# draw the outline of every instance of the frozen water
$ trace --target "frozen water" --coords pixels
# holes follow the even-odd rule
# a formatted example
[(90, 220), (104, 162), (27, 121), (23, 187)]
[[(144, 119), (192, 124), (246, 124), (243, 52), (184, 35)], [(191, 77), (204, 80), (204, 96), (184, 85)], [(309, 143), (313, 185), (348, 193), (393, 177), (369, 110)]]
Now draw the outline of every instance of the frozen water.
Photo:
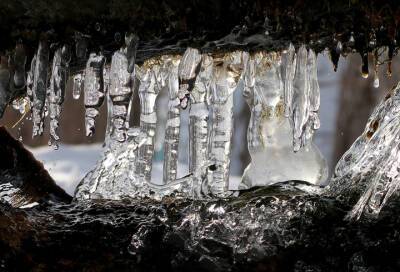
[(68, 75), (68, 67), (71, 56), (70, 50), (68, 46), (64, 46), (56, 50), (53, 59), (49, 90), (48, 97), (49, 104), (50, 126), (50, 140), (49, 144), (52, 145), (56, 150), (58, 147), (58, 143), (59, 137), (57, 131), (59, 126), (59, 122), (58, 120), (61, 113), (62, 108), (61, 106), (64, 100), (65, 94), (66, 83)]
[(209, 149), (209, 157), (210, 163), (215, 165), (215, 168), (210, 175), (211, 180), (208, 180), (208, 185), (212, 194), (216, 196), (225, 196), (230, 193), (228, 189), (229, 185), (229, 170), (230, 164), (231, 142), (233, 130), (233, 93), (236, 88), (245, 64), (247, 53), (237, 51), (214, 57), (213, 62), (213, 75), (210, 87), (210, 98), (212, 117), (212, 127), (210, 132)]
[(213, 69), (213, 58), (207, 54), (202, 54), (201, 68), (196, 80), (194, 87), (191, 94), (189, 113), (189, 170), (195, 177), (194, 186), (199, 186), (200, 180), (196, 179), (201, 176), (202, 171), (208, 166), (208, 139), (209, 131), (208, 126), (209, 110), (209, 106), (207, 101), (210, 95), (210, 91)]
[(46, 101), (48, 78), (49, 54), (49, 50), (47, 42), (43, 40), (39, 42), (39, 46), (36, 54), (34, 60), (33, 80), (32, 93), (32, 110), (33, 132), (33, 137), (43, 134), (44, 118), (44, 108)]
[(146, 141), (138, 150), (138, 152), (135, 173), (147, 182), (150, 182), (151, 178), (152, 165), (152, 161), (154, 150), (156, 125), (157, 121), (156, 108), (155, 110), (157, 96), (160, 90), (157, 80), (160, 67), (160, 59), (156, 58), (157, 59), (151, 59), (147, 61), (140, 67), (136, 68), (136, 74), (139, 81), (139, 88), (138, 90), (139, 94), (141, 111), (140, 120), (140, 129), (143, 134), (146, 135)]
[(178, 68), (180, 60), (180, 57), (174, 56), (167, 60), (165, 64), (167, 72), (168, 106), (167, 121), (165, 130), (164, 153), (163, 179), (163, 183), (166, 184), (170, 183), (176, 180), (177, 176), (179, 136), (180, 134), (180, 101), (178, 97), (179, 85), (178, 72)]
[[(394, 193), (398, 191), (399, 187), (400, 173), (399, 169), (400, 145), (400, 84), (398, 84), (375, 109), (368, 121), (364, 131), (343, 156), (336, 166), (334, 176), (327, 190), (332, 194), (347, 200), (352, 205), (356, 204), (347, 217), (357, 219), (363, 215), (370, 216), (376, 216)], [(358, 199), (356, 203), (353, 202)]]
[(95, 120), (99, 112), (98, 108), (103, 104), (104, 98), (103, 70), (105, 62), (105, 57), (94, 53), (91, 53), (87, 62), (85, 71), (84, 86), (84, 103), (86, 108), (85, 119), (86, 136), (92, 136), (95, 131)]
[[(316, 146), (310, 143), (307, 149), (303, 148), (294, 153), (293, 146), (293, 129), (289, 118), (285, 117), (285, 99), (284, 86), (288, 85), (287, 78), (282, 79), (281, 54), (260, 52), (252, 55), (249, 59), (244, 77), (245, 86), (244, 95), (251, 110), (251, 117), (247, 134), (249, 151), (252, 159), (250, 165), (246, 168), (239, 188), (244, 189), (291, 180), (300, 180), (315, 184), (319, 184), (327, 178), (327, 167), (326, 162)], [(300, 107), (304, 110), (308, 110), (308, 105), (299, 105), (304, 96), (300, 98), (295, 95), (293, 99), (296, 103), (293, 108)], [(316, 104), (319, 104), (319, 98), (312, 98), (310, 103), (316, 108)], [(301, 72), (308, 75), (306, 64)], [(319, 96), (319, 91), (313, 90), (314, 95)], [(287, 66), (292, 64), (286, 62)]]

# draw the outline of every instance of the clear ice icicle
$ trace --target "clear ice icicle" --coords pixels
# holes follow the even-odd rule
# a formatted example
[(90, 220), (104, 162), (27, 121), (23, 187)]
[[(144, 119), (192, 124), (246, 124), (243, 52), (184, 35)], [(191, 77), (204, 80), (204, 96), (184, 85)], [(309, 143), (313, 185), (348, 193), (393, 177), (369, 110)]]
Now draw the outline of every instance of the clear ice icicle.
[[(209, 94), (213, 70), (213, 58), (207, 54), (202, 55), (201, 67), (200, 71), (196, 79), (195, 84), (190, 97), (189, 120), (189, 171), (193, 174), (194, 178), (198, 178), (205, 167), (208, 166), (208, 124), (209, 110), (207, 101)], [(193, 186), (198, 186), (200, 185), (197, 180)]]
[(310, 92), (307, 67), (308, 53), (306, 48), (303, 44), (298, 50), (297, 54), (295, 75), (294, 80), (294, 89), (293, 104), (293, 123), (294, 131), (293, 135), (294, 137), (293, 142), (294, 150), (297, 151), (304, 146), (304, 137), (305, 127), (308, 120), (309, 114), (309, 90)]
[(95, 131), (95, 120), (99, 113), (99, 107), (103, 104), (104, 98), (103, 71), (104, 66), (105, 62), (105, 57), (102, 55), (98, 55), (94, 53), (91, 53), (87, 62), (85, 71), (84, 88), (84, 102), (86, 110), (85, 113), (85, 120), (86, 136), (92, 136)]
[(65, 46), (56, 50), (53, 59), (48, 98), (49, 104), (50, 126), (50, 143), (56, 150), (58, 147), (58, 143), (59, 137), (57, 132), (59, 125), (59, 118), (62, 108), (61, 106), (64, 101), (65, 95), (66, 82), (68, 77), (68, 67), (71, 57), (71, 53), (69, 47), (65, 45)]
[(177, 174), (178, 152), (180, 129), (180, 101), (178, 97), (179, 86), (178, 75), (178, 67), (180, 58), (173, 56), (164, 64), (168, 72), (167, 82), (168, 96), (169, 99), (168, 104), (168, 112), (165, 135), (164, 150), (163, 179), (163, 184), (168, 184), (176, 180)]
[(122, 50), (116, 51), (112, 57), (110, 71), (110, 81), (109, 94), (111, 101), (111, 115), (110, 120), (111, 124), (110, 131), (110, 138), (119, 142), (124, 142), (126, 139), (128, 112), (129, 105), (133, 92), (132, 88), (133, 84), (131, 75), (128, 71), (128, 59)]
[(45, 40), (41, 40), (36, 54), (35, 61), (35, 65), (33, 73), (33, 78), (32, 95), (33, 99), (32, 108), (33, 133), (33, 137), (43, 134), (44, 108), (46, 101), (48, 78), (49, 54), (49, 48), (47, 43)]
[(263, 52), (259, 52), (250, 56), (244, 75), (244, 96), (250, 108), (251, 114), (247, 135), (249, 152), (251, 157), (251, 162), (245, 170), (240, 184), (238, 189), (248, 189), (257, 186), (266, 186), (273, 183), (282, 182), (295, 179), (317, 184), (327, 178), (327, 168), (326, 163), (316, 146), (311, 143), (309, 150), (302, 149), (297, 152), (293, 152), (293, 131), (290, 120), (284, 113), (284, 80), (281, 75), (284, 71), (281, 67), (281, 58), (280, 54), (273, 52), (269, 53)]
[(8, 103), (10, 98), (10, 94), (9, 85), (11, 78), (11, 73), (8, 67), (8, 62), (4, 56), (0, 60), (1, 60), (0, 65), (0, 117), (2, 117), (5, 109), (6, 109)]
[(73, 76), (73, 87), (72, 94), (74, 99), (79, 99), (81, 94), (82, 88), (82, 83), (84, 80), (84, 75), (83, 77), (82, 73), (78, 73)]
[(138, 150), (136, 173), (147, 182), (150, 182), (152, 167), (152, 160), (154, 151), (155, 135), (157, 119), (155, 105), (157, 96), (159, 92), (159, 89), (157, 85), (157, 73), (160, 68), (160, 60), (157, 58), (148, 60), (141, 66), (136, 69), (136, 74), (139, 81), (139, 87), (138, 91), (139, 93), (141, 113), (140, 118), (140, 126), (141, 132), (148, 136), (145, 142)]
[(231, 53), (227, 53), (214, 58), (213, 67), (213, 75), (210, 90), (210, 101), (212, 105), (211, 109), (212, 115), (212, 126), (210, 134), (209, 151), (210, 164), (215, 164), (215, 168), (210, 175), (210, 180), (208, 180), (208, 184), (211, 194), (219, 197), (223, 197), (231, 194), (228, 190), (231, 146), (231, 141), (233, 130), (233, 93), (236, 88), (244, 66), (244, 52), (236, 51)]
[(201, 55), (198, 49), (191, 48), (187, 48), (183, 56), (179, 65), (178, 71), (179, 77), (179, 91), (178, 96), (180, 100), (181, 107), (184, 109), (188, 106), (189, 100), (189, 94), (193, 87), (195, 80), (200, 68), (201, 59)]
[(291, 110), (293, 95), (293, 81), (295, 72), (296, 62), (296, 54), (295, 49), (292, 43), (290, 43), (289, 47), (286, 54), (285, 55), (285, 60), (284, 93), (285, 116), (288, 117), (292, 114), (292, 108)]

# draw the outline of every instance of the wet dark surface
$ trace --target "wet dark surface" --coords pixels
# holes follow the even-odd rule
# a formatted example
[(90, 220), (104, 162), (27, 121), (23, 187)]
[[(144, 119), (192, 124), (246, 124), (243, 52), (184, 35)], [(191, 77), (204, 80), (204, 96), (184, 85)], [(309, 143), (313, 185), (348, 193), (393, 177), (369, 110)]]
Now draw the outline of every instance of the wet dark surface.
[[(235, 200), (194, 202), (166, 200), (162, 203), (145, 200), (118, 202), (85, 202), (69, 204), (43, 204), (30, 209), (21, 210), (2, 204), (0, 208), (0, 271), (212, 271), (398, 271), (400, 267), (399, 252), (400, 248), (398, 231), (400, 224), (397, 214), (399, 204), (389, 207), (374, 221), (361, 221), (350, 223), (343, 220), (347, 208), (334, 200), (307, 195), (291, 185), (287, 184), (247, 193)], [(222, 213), (218, 208), (222, 208), (226, 211)]]
[[(201, 0), (178, 1), (174, 0), (121, 0), (113, 1), (99, 0), (60, 0), (56, 1), (36, 0), (5, 0), (0, 3), (0, 31), (1, 37), (0, 50), (12, 49), (19, 40), (26, 44), (31, 50), (30, 55), (34, 52), (40, 37), (45, 37), (53, 43), (73, 43), (83, 35), (87, 40), (89, 51), (102, 51), (107, 55), (123, 45), (125, 32), (135, 32), (140, 38), (138, 57), (139, 61), (155, 55), (175, 52), (182, 53), (188, 46), (200, 48), (205, 51), (231, 50), (237, 48), (252, 50), (263, 49), (279, 50), (285, 47), (291, 40), (295, 45), (306, 43), (318, 52), (330, 47), (335, 55), (337, 41), (342, 41), (344, 51), (356, 50), (360, 52), (365, 52), (382, 45), (397, 47), (398, 34), (399, 8), (398, 2), (393, 0), (373, 1), (350, 1), (346, 0), (328, 1), (315, 1), (309, 0), (291, 1)], [(74, 62), (79, 65), (79, 57)], [(354, 36), (354, 42), (349, 38)]]
[[(14, 185), (11, 189), (2, 187), (0, 191), (0, 271), (398, 271), (400, 267), (400, 237), (398, 231), (400, 227), (398, 195), (393, 196), (377, 217), (363, 217), (358, 221), (348, 222), (344, 218), (354, 204), (341, 201), (339, 197), (325, 193), (322, 189), (300, 182), (287, 182), (243, 192), (238, 198), (215, 200), (193, 200), (166, 198), (161, 202), (149, 199), (139, 199), (116, 201), (85, 201), (69, 203), (70, 198), (54, 183), (43, 168), (19, 142), (12, 139), (3, 128), (0, 134), (2, 140), (1, 157), (13, 160), (12, 164), (2, 159), (2, 186), (6, 180)], [(19, 188), (17, 196), (27, 203), (38, 202), (34, 207), (16, 208), (20, 202), (7, 201), (6, 193)]]

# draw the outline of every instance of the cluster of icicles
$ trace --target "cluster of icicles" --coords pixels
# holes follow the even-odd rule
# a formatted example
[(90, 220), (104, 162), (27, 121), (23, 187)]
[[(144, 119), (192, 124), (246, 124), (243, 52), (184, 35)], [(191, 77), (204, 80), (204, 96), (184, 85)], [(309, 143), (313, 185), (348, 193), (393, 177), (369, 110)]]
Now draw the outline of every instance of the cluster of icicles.
[[(90, 53), (84, 71), (73, 76), (73, 97), (78, 100), (83, 89), (85, 109), (86, 136), (92, 136), (95, 131), (95, 121), (99, 114), (99, 108), (106, 99), (108, 106), (108, 121), (105, 152), (97, 167), (81, 182), (76, 194), (77, 198), (118, 198), (157, 191), (160, 196), (178, 191), (191, 195), (209, 195), (224, 197), (233, 193), (229, 188), (229, 173), (233, 128), (233, 94), (239, 83), (243, 82), (243, 94), (251, 110), (251, 118), (248, 130), (248, 146), (253, 161), (246, 170), (239, 188), (244, 189), (254, 186), (295, 179), (317, 184), (327, 177), (326, 164), (318, 150), (312, 143), (314, 131), (319, 128), (318, 112), (320, 100), (315, 53), (303, 45), (296, 50), (292, 44), (284, 52), (262, 52), (251, 53), (240, 51), (214, 54), (202, 53), (197, 49), (188, 48), (183, 55), (165, 55), (148, 59), (141, 65), (134, 64), (138, 40), (136, 35), (126, 35), (124, 46), (113, 54), (110, 65), (102, 53)], [(33, 136), (41, 135), (46, 114), (50, 116), (50, 144), (57, 148), (59, 119), (64, 98), (71, 52), (69, 46), (62, 46), (55, 51), (51, 66), (49, 59), (49, 49), (46, 42), (40, 42), (27, 76), (27, 97), (14, 102), (13, 105), (23, 111), (28, 103), (32, 110)], [(156, 109), (156, 99), (161, 90), (166, 90), (169, 96), (164, 153), (163, 184), (157, 185), (151, 182), (152, 161), (157, 120)], [(181, 111), (189, 108), (189, 176), (177, 180), (177, 166)], [(135, 91), (140, 97), (140, 127), (129, 127), (129, 118)], [(271, 169), (257, 166), (257, 160), (262, 160), (266, 156)], [(283, 170), (279, 164), (289, 164), (288, 171)], [(129, 183), (133, 189), (129, 191)], [(80, 52), (78, 45), (76, 53)]]

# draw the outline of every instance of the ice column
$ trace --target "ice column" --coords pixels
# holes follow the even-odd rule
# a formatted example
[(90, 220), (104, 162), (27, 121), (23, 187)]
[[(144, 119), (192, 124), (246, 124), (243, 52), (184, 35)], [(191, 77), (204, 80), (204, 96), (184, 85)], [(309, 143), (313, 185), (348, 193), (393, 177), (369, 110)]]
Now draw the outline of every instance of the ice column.
[(122, 49), (115, 52), (112, 58), (110, 70), (110, 83), (109, 94), (111, 102), (110, 122), (111, 124), (109, 134), (110, 132), (110, 139), (120, 142), (125, 142), (127, 134), (126, 136), (128, 126), (127, 122), (128, 118), (128, 110), (133, 92), (132, 87), (132, 77), (128, 70), (128, 60)]
[(141, 67), (137, 67), (136, 74), (137, 78), (139, 81), (139, 88), (138, 90), (139, 94), (141, 111), (140, 120), (140, 128), (141, 132), (147, 135), (146, 141), (138, 150), (138, 154), (136, 168), (136, 174), (149, 183), (151, 179), (152, 161), (154, 150), (155, 135), (157, 119), (155, 105), (157, 96), (159, 92), (159, 89), (157, 85), (157, 73), (160, 69), (159, 65), (160, 65), (159, 59), (149, 59)]
[(179, 75), (179, 89), (178, 96), (180, 100), (180, 105), (184, 110), (188, 106), (190, 94), (194, 86), (195, 80), (200, 68), (201, 60), (201, 55), (198, 49), (191, 48), (187, 48), (180, 62), (178, 71)]
[(245, 70), (244, 79), (244, 95), (246, 100), (250, 107), (251, 112), (251, 116), (247, 134), (249, 151), (252, 159), (250, 165), (245, 169), (239, 189), (247, 189), (256, 186), (264, 186), (278, 182), (293, 180), (301, 180), (316, 184), (324, 180), (327, 176), (327, 169), (325, 161), (316, 147), (311, 142), (308, 149), (302, 149), (297, 152), (293, 152), (293, 130), (290, 119), (285, 116), (285, 80), (282, 79), (282, 71), (289, 70), (281, 68), (281, 56), (277, 53), (257, 52), (250, 57)]
[(168, 72), (167, 80), (168, 98), (169, 98), (168, 105), (168, 113), (165, 136), (164, 151), (163, 179), (163, 183), (166, 184), (170, 183), (176, 180), (177, 172), (178, 155), (178, 151), (180, 128), (180, 101), (178, 97), (179, 86), (178, 75), (178, 67), (180, 60), (180, 58), (176, 56), (172, 56), (165, 64), (166, 68)]
[(48, 80), (49, 52), (48, 43), (44, 40), (40, 40), (38, 50), (35, 56), (33, 75), (32, 98), (33, 98), (32, 105), (33, 136), (34, 137), (43, 133), (44, 112), (44, 108), (46, 99), (46, 95)]
[[(196, 79), (195, 84), (190, 97), (189, 122), (189, 170), (193, 175), (194, 178), (198, 178), (204, 170), (204, 168), (208, 166), (208, 137), (209, 133), (208, 128), (208, 121), (209, 111), (207, 101), (208, 100), (213, 69), (213, 58), (207, 54), (202, 55), (201, 69)], [(196, 180), (193, 186), (200, 186), (200, 182)]]
[(212, 115), (212, 126), (210, 136), (209, 156), (210, 162), (215, 164), (216, 169), (212, 173), (208, 181), (211, 194), (220, 197), (228, 196), (229, 169), (230, 165), (231, 140), (233, 129), (233, 93), (236, 88), (244, 66), (245, 53), (237, 51), (214, 57), (212, 82), (210, 88), (210, 96)]
[(295, 151), (299, 151), (303, 147), (307, 148), (312, 139), (315, 130), (319, 128), (319, 121), (317, 112), (319, 108), (319, 87), (317, 79), (316, 64), (316, 58), (315, 54), (310, 48), (309, 52), (304, 45), (299, 48), (297, 53), (295, 74), (293, 84), (293, 94), (292, 109), (293, 113), (292, 120), (294, 128), (293, 139), (293, 146)]
[(59, 122), (58, 120), (62, 109), (61, 106), (64, 101), (65, 95), (66, 82), (68, 77), (68, 66), (71, 58), (71, 54), (70, 50), (68, 46), (65, 45), (61, 48), (57, 49), (53, 57), (52, 70), (50, 81), (49, 93), (48, 94), (50, 122), (50, 139), (49, 144), (52, 145), (56, 150), (58, 147), (58, 143), (59, 138), (57, 130), (59, 126)]
[(85, 71), (84, 86), (84, 102), (86, 110), (85, 111), (85, 120), (86, 136), (92, 136), (95, 131), (95, 120), (99, 113), (99, 107), (103, 104), (104, 98), (104, 93), (103, 72), (105, 61), (105, 57), (102, 55), (98, 55), (94, 53), (91, 53), (87, 62)]

